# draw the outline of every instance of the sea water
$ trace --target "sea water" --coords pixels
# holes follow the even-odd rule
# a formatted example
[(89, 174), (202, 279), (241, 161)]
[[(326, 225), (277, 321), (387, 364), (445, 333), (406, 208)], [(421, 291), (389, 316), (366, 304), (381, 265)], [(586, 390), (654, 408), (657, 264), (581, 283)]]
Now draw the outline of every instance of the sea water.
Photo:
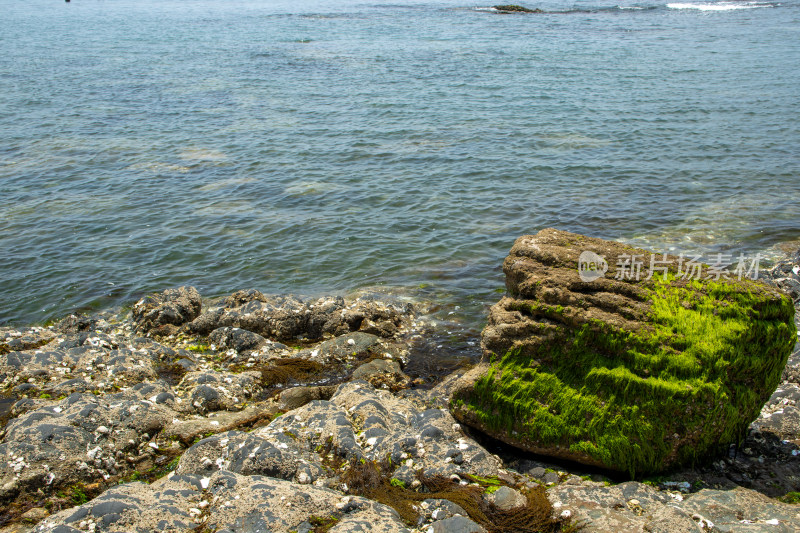
[(516, 237), (553, 227), (674, 252), (776, 254), (776, 245), (800, 239), (800, 1), (699, 2), (560, 0), (524, 3), (545, 13), (506, 16), (474, 1), (240, 0), (0, 0), (0, 325), (44, 321), (72, 312), (129, 304), (143, 293), (189, 283), (210, 297), (245, 288), (316, 296), (365, 289), (436, 302), (443, 314), (477, 328), (504, 285), (500, 264)]

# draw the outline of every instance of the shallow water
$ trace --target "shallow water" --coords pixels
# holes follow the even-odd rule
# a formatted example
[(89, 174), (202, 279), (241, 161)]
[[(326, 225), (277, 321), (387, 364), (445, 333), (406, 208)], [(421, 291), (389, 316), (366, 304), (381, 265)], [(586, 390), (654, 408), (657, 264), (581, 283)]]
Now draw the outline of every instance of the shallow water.
[(754, 253), (800, 237), (800, 2), (654, 2), (550, 1), (526, 4), (549, 12), (537, 15), (498, 15), (482, 6), (458, 1), (369, 3), (346, 0), (287, 2), (181, 0), (0, 2), (0, 251), (0, 324), (42, 321), (76, 310), (128, 304), (144, 292), (192, 283), (207, 297), (245, 288), (306, 294), (339, 293), (371, 286), (441, 303), (443, 314), (477, 328), (504, 282), (499, 265), (516, 237), (550, 226), (607, 238), (627, 240), (659, 250)]

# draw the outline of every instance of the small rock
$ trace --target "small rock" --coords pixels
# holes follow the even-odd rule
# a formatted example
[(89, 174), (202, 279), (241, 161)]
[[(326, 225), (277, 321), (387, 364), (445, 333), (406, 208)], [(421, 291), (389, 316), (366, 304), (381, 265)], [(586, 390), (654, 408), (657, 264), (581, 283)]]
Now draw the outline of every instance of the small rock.
[(46, 518), (49, 514), (47, 510), (43, 508), (37, 507), (29, 510), (22, 514), (21, 517), (23, 519), (32, 522), (38, 522)]
[(487, 495), (489, 501), (501, 510), (508, 511), (518, 508), (523, 507), (527, 504), (527, 500), (519, 491), (507, 486), (502, 486), (494, 492)]
[(455, 516), (447, 519), (435, 522), (427, 529), (427, 533), (486, 533), (486, 530), (482, 526), (463, 516)]

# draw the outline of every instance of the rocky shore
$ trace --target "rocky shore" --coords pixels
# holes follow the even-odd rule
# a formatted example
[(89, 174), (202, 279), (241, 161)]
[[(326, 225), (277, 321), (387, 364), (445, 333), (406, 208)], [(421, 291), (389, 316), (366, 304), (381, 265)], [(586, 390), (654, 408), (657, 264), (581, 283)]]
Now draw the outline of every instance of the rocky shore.
[[(182, 287), (146, 297), (121, 313), (70, 317), (47, 327), (0, 328), (0, 415), (0, 532), (323, 532), (636, 531), (660, 532), (705, 531), (789, 532), (800, 530), (800, 357), (796, 345), (776, 388), (747, 430), (744, 442), (695, 465), (683, 465), (634, 480), (624, 474), (526, 453), (467, 426), (451, 402), (470, 369), (458, 370), (433, 383), (408, 371), (421, 354), (418, 342), (437, 330), (424, 305), (368, 297), (307, 299), (240, 290), (220, 300), (204, 301), (194, 288)], [(798, 300), (800, 296), (800, 253), (772, 269), (770, 280)]]

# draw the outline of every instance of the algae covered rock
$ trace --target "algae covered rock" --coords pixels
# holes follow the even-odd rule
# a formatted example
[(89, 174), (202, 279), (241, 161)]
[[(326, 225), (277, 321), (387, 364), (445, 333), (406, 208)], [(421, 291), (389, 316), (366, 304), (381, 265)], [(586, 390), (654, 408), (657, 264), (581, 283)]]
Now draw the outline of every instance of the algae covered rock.
[(617, 243), (551, 229), (517, 239), (503, 266), (509, 295), (493, 306), (481, 340), (488, 361), (468, 372), (455, 389), (450, 404), (455, 417), (505, 442), (533, 452), (626, 472), (632, 475), (656, 472), (719, 452), (741, 438), (777, 385), (796, 339), (793, 304), (787, 296), (733, 267), (700, 264), (696, 259), (656, 254)]

